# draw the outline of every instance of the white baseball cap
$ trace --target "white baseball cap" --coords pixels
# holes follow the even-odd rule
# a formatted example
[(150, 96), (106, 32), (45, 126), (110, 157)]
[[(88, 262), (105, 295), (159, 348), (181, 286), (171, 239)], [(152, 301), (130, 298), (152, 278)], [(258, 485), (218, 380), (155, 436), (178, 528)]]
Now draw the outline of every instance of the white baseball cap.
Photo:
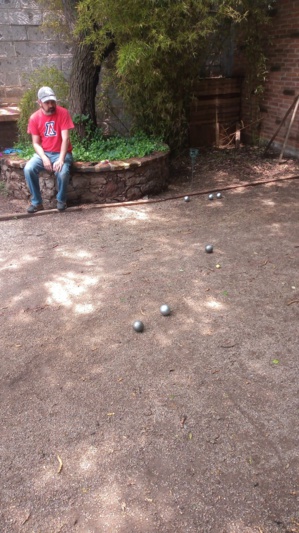
[(38, 100), (42, 102), (43, 103), (51, 100), (56, 101), (57, 101), (57, 99), (53, 90), (49, 87), (44, 86), (46, 87), (41, 87), (38, 92)]

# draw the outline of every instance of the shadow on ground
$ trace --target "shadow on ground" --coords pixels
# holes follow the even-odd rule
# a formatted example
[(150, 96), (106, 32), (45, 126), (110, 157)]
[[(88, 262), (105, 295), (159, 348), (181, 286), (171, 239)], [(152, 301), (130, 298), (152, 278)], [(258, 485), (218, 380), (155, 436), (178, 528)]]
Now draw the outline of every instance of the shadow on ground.
[[(299, 531), (298, 494), (298, 313), (299, 292), (298, 267), (298, 182), (294, 180), (226, 192), (221, 200), (208, 201), (207, 196), (193, 196), (190, 202), (174, 200), (156, 204), (86, 211), (2, 222), (0, 226), (1, 349), (1, 495), (0, 528), (2, 533), (51, 533), (66, 532), (115, 533), (291, 533)], [(131, 328), (135, 318), (144, 321), (145, 329), (141, 335)], [(173, 313), (163, 318), (158, 308), (168, 302)], [(214, 253), (205, 253), (205, 244), (213, 243)]]

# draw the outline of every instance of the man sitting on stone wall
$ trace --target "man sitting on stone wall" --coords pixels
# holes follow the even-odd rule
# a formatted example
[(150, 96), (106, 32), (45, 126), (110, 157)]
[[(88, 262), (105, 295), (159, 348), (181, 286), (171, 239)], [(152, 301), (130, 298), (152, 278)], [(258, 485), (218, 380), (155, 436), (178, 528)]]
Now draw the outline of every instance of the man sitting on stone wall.
[(39, 182), (39, 174), (44, 169), (50, 172), (54, 172), (57, 180), (57, 210), (62, 211), (66, 210), (67, 189), (69, 181), (72, 162), (72, 147), (70, 141), (69, 131), (75, 127), (68, 111), (64, 108), (57, 105), (57, 99), (53, 91), (50, 87), (41, 87), (38, 92), (38, 102), (40, 109), (31, 115), (28, 125), (28, 133), (32, 135), (32, 143), (36, 153), (27, 163), (24, 169), (25, 178), (29, 189), (32, 196), (30, 205), (27, 210), (28, 213), (34, 213), (44, 209), (41, 194)]

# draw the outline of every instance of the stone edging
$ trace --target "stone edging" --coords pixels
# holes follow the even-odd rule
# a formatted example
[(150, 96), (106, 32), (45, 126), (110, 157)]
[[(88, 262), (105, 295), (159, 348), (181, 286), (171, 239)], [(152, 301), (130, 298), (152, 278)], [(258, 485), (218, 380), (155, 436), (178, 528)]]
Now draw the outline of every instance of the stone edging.
[[(149, 194), (157, 194), (166, 188), (169, 176), (169, 151), (157, 152), (142, 158), (132, 158), (122, 161), (103, 161), (96, 163), (75, 162), (68, 190), (68, 205), (75, 205), (86, 203), (105, 203), (129, 201), (139, 199)], [(0, 158), (1, 173), (0, 178), (6, 185), (7, 190), (15, 198), (30, 200), (30, 196), (25, 181), (23, 171), (26, 161), (13, 154)], [(45, 208), (56, 207), (56, 189), (55, 176), (44, 170), (40, 176), (40, 184)]]

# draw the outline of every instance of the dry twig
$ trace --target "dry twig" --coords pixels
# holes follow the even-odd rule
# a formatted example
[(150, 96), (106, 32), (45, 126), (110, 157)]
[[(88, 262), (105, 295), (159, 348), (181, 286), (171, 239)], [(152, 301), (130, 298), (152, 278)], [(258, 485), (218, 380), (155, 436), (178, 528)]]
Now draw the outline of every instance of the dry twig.
[(287, 305), (290, 305), (294, 303), (299, 303), (299, 299), (294, 299), (296, 300), (292, 300), (287, 303)]

